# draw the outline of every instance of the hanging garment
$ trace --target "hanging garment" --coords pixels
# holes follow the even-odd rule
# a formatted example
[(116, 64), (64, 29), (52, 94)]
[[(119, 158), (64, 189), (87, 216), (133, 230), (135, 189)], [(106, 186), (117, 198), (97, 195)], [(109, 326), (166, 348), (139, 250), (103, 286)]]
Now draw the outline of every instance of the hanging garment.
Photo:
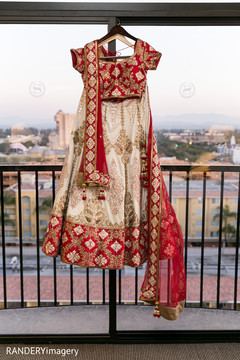
[(138, 39), (135, 44), (133, 56), (120, 61), (99, 60), (109, 52), (103, 48), (98, 48), (98, 40), (89, 43), (83, 48), (71, 49), (73, 67), (82, 75), (84, 88), (79, 104), (52, 211), (52, 215), (47, 230), (42, 249), (46, 255), (56, 257), (60, 254), (62, 262), (87, 267), (96, 267), (106, 269), (122, 269), (124, 265), (135, 267), (147, 262), (145, 275), (139, 299), (155, 306), (154, 316), (175, 320), (184, 307), (186, 292), (185, 267), (183, 257), (183, 236), (174, 211), (170, 202), (160, 167), (158, 152), (153, 130), (148, 88), (146, 79), (147, 71), (156, 69), (162, 54), (151, 47), (148, 43)]

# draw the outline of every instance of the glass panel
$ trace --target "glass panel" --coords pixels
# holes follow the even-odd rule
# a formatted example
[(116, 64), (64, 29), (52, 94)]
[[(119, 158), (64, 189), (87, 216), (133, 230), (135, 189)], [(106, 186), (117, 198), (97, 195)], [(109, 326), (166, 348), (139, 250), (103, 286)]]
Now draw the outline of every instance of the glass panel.
[[(83, 87), (81, 76), (72, 66), (72, 59), (69, 49), (82, 47), (93, 39), (102, 37), (107, 31), (106, 25), (32, 25), (0, 25), (1, 44), (3, 51), (0, 60), (0, 65), (4, 72), (1, 78), (0, 99), (1, 99), (0, 134), (1, 139), (0, 150), (4, 155), (0, 157), (0, 163), (15, 164), (35, 164), (40, 161), (49, 164), (63, 163), (67, 149), (50, 148), (49, 143), (53, 142), (58, 130), (55, 117), (60, 109), (74, 117), (77, 110)], [(37, 229), (36, 206), (39, 206), (40, 244), (39, 248), (40, 260), (40, 298), (41, 306), (46, 308), (54, 305), (54, 259), (47, 256), (41, 251), (42, 242), (46, 232), (52, 207), (52, 174), (48, 172), (40, 172), (38, 178), (39, 190), (39, 204), (36, 204), (35, 181), (35, 172), (24, 172), (21, 177), (22, 183), (22, 218), (24, 294), (24, 306), (34, 307), (38, 305), (37, 270)], [(71, 305), (71, 295), (74, 304), (80, 307), (72, 307), (73, 311), (65, 322), (62, 317), (58, 325), (57, 309), (52, 322), (54, 326), (46, 330), (49, 334), (58, 332), (67, 333), (108, 333), (108, 306), (102, 305), (104, 290), (106, 304), (108, 300), (108, 274), (107, 270), (103, 281), (102, 270), (94, 269), (89, 271), (89, 289), (88, 294), (89, 306), (85, 306), (87, 299), (87, 286), (86, 269), (78, 266), (72, 268), (73, 293), (71, 294), (71, 267), (56, 258), (57, 305)], [(10, 202), (6, 205), (9, 227), (6, 231), (7, 243), (6, 249), (8, 308), (20, 308), (20, 275), (19, 230), (17, 173), (4, 173), (4, 186), (13, 188), (14, 204)], [(12, 320), (10, 332), (15, 328), (16, 333), (32, 333), (31, 326), (38, 321), (34, 316), (26, 327), (16, 328)], [(72, 326), (77, 313), (81, 312), (81, 329), (76, 322), (76, 327)], [(2, 277), (2, 250), (0, 246), (0, 274)], [(59, 181), (60, 173), (56, 171), (56, 190)], [(6, 332), (7, 322), (0, 321)], [(104, 310), (99, 314), (98, 305)], [(46, 333), (45, 325), (41, 333)], [(3, 294), (1, 283), (0, 294)], [(0, 308), (3, 301), (1, 295)], [(96, 318), (100, 320), (96, 326)], [(18, 323), (22, 323), (18, 317)]]
[[(236, 76), (239, 72), (240, 50), (235, 48), (240, 34), (240, 27), (130, 27), (125, 28), (132, 34), (146, 41), (162, 54), (157, 70), (148, 72), (148, 82), (155, 134), (157, 139), (160, 158), (162, 165), (183, 164), (233, 164), (234, 143), (240, 143), (239, 128), (239, 85)], [(208, 308), (216, 308), (217, 286), (219, 219), (213, 217), (220, 214), (220, 173), (207, 173), (205, 213), (205, 232), (202, 234), (203, 178), (202, 172), (191, 172), (188, 224), (188, 261), (186, 265), (188, 270), (187, 296), (188, 306), (195, 309), (185, 309), (185, 315), (180, 313), (179, 320), (172, 325), (165, 321), (163, 325), (149, 318), (143, 326), (152, 329), (177, 329), (180, 325), (187, 329), (189, 325), (183, 325), (185, 317), (193, 311), (203, 314), (201, 323), (191, 322), (191, 328), (198, 329), (227, 329), (228, 326), (218, 312), (220, 322), (209, 323), (208, 313), (196, 308), (200, 306), (201, 246), (202, 235), (204, 236), (203, 307), (208, 309), (210, 316), (214, 315)], [(233, 309), (235, 244), (234, 231), (228, 232), (225, 246), (225, 234), (223, 230), (223, 245), (221, 267), (220, 309)], [(172, 195), (176, 200), (177, 206), (175, 210), (182, 230), (185, 235), (186, 183), (186, 174), (173, 172)], [(122, 330), (135, 329), (143, 329), (138, 319), (139, 314), (145, 314), (140, 305), (136, 310), (118, 307), (118, 329)], [(236, 211), (238, 191), (238, 174), (228, 174), (224, 186), (224, 205), (229, 204), (229, 211)], [(129, 281), (127, 290), (122, 289), (122, 298), (126, 297), (134, 303), (134, 270), (126, 268), (122, 273), (122, 280)], [(140, 268), (138, 279), (138, 290), (142, 283), (143, 276)], [(237, 321), (228, 328), (240, 328)], [(164, 178), (168, 189), (168, 173), (164, 174)], [(234, 226), (234, 218), (229, 218), (229, 225)], [(151, 314), (154, 308), (147, 310)], [(127, 313), (131, 318), (124, 317)]]

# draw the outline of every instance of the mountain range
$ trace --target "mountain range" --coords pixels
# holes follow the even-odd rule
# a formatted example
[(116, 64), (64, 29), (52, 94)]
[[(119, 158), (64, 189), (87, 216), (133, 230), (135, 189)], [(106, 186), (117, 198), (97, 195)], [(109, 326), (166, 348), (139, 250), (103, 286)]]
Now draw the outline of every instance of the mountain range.
[[(213, 113), (204, 113), (200, 114), (194, 113), (189, 113), (187, 114), (175, 115), (157, 116), (153, 115), (153, 124), (154, 128), (158, 130), (165, 129), (205, 129), (209, 128), (214, 125), (227, 125), (232, 126), (237, 129), (240, 129), (240, 115), (237, 117), (229, 116), (221, 114)], [(22, 122), (28, 127), (35, 127), (41, 129), (52, 128), (56, 128), (55, 122), (53, 118), (47, 119), (35, 119), (32, 121), (26, 120), (22, 117), (12, 116), (7, 117), (0, 117), (0, 128), (9, 128), (17, 123)]]
[(159, 130), (164, 129), (207, 129), (214, 125), (227, 125), (232, 126), (237, 129), (240, 129), (240, 117), (233, 117), (221, 114), (213, 113), (206, 113), (200, 114), (193, 113), (189, 114), (174, 115), (158, 116), (153, 116), (153, 124), (154, 128)]

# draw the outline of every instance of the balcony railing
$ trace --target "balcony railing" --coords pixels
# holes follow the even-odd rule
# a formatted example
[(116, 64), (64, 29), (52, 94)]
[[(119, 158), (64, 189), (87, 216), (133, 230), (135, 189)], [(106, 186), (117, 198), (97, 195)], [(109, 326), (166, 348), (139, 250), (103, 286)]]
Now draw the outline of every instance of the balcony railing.
[[(57, 258), (46, 257), (41, 251), (40, 220), (39, 201), (40, 197), (39, 180), (42, 173), (51, 175), (52, 186), (48, 190), (54, 203), (55, 192), (57, 188), (56, 176), (61, 170), (63, 166), (42, 165), (0, 166), (0, 177), (1, 199), (4, 199), (4, 194), (7, 190), (2, 178), (6, 172), (17, 172), (17, 182), (15, 186), (17, 227), (16, 232), (17, 236), (10, 237), (11, 242), (6, 235), (6, 217), (1, 215), (1, 251), (0, 274), (2, 281), (0, 288), (0, 302), (3, 309), (33, 306), (41, 307), (45, 306), (109, 304), (110, 313), (110, 332), (114, 333), (116, 329), (116, 305), (135, 305), (144, 304), (138, 301), (139, 290), (144, 274), (144, 267), (136, 268), (125, 267), (122, 271), (82, 268), (75, 266), (64, 264)], [(186, 307), (193, 307), (240, 310), (239, 259), (240, 174), (240, 166), (217, 166), (163, 165), (162, 169), (168, 189), (170, 200), (174, 200), (173, 206), (184, 206), (184, 217), (180, 209), (181, 220), (180, 224), (184, 234), (184, 255), (186, 267), (187, 283), (187, 295)], [(26, 188), (22, 182), (23, 173), (31, 173), (34, 178), (34, 184), (31, 188), (34, 197), (35, 211), (31, 216), (35, 218), (35, 235), (28, 239), (24, 237), (23, 195)], [(219, 218), (217, 236), (206, 236), (209, 209), (207, 201), (212, 198), (218, 205)], [(223, 206), (233, 198), (236, 205), (236, 220), (235, 233), (229, 234), (234, 238), (225, 238), (226, 215)], [(200, 236), (189, 235), (193, 219), (194, 205), (197, 201), (201, 209), (201, 217)], [(1, 200), (1, 214), (5, 214), (7, 205)], [(207, 187), (210, 183), (215, 186), (214, 190)], [(210, 175), (214, 178), (214, 184), (212, 182)], [(174, 176), (179, 180), (174, 182)]]

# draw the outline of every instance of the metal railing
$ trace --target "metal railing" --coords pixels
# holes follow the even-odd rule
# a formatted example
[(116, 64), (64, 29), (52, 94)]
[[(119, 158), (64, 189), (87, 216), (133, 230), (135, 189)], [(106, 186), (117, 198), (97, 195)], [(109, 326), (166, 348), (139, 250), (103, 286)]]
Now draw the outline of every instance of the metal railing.
[[(188, 232), (189, 230), (189, 207), (191, 174), (196, 171), (202, 173), (202, 201), (201, 238), (199, 239), (200, 245), (200, 274), (199, 278), (200, 286), (199, 298), (196, 304), (200, 307), (206, 307), (203, 295), (204, 268), (205, 234), (206, 214), (207, 174), (210, 172), (219, 173), (220, 177), (220, 191), (219, 195), (220, 205), (218, 240), (217, 249), (217, 267), (216, 309), (224, 308), (223, 304), (220, 300), (220, 286), (221, 276), (222, 254), (224, 187), (224, 177), (226, 173), (238, 173), (238, 185), (236, 189), (237, 205), (237, 213), (236, 238), (231, 249), (234, 256), (234, 288), (230, 303), (232, 303), (232, 309), (237, 310), (239, 301), (237, 297), (238, 290), (239, 244), (239, 227), (240, 205), (240, 166), (216, 166), (200, 167), (188, 165), (162, 165), (163, 174), (169, 173), (167, 184), (171, 202), (174, 190), (173, 178), (173, 174), (180, 174), (184, 178), (185, 196), (185, 230), (184, 234), (185, 250), (184, 256), (185, 260), (187, 278), (189, 269), (187, 264), (189, 264), (188, 253), (190, 248)], [(18, 265), (20, 284), (20, 296), (19, 300), (15, 300), (16, 308), (20, 302), (20, 307), (26, 307), (26, 302), (24, 296), (24, 281), (28, 276), (23, 269), (27, 266), (24, 262), (23, 250), (24, 246), (23, 241), (21, 178), (22, 173), (30, 172), (35, 174), (36, 236), (35, 240), (36, 250), (36, 257), (33, 261), (36, 268), (37, 294), (36, 302), (38, 307), (51, 304), (58, 305), (63, 299), (58, 297), (57, 281), (58, 283), (58, 273), (61, 263), (59, 259), (52, 258), (52, 265), (47, 265), (53, 270), (53, 275), (49, 277), (53, 282), (53, 298), (47, 301), (42, 298), (40, 282), (41, 278), (40, 249), (41, 249), (39, 219), (39, 172), (47, 172), (51, 174), (52, 182), (52, 199), (54, 203), (56, 188), (56, 182), (55, 178), (56, 172), (60, 172), (63, 166), (35, 165), (23, 166), (0, 166), (0, 177), (1, 199), (4, 199), (4, 189), (3, 176), (4, 172), (17, 172), (17, 200), (19, 244), (19, 261)], [(110, 305), (115, 307), (117, 303), (122, 304), (126, 303), (138, 304), (139, 283), (142, 279), (144, 270), (140, 268), (135, 268), (131, 274), (134, 284), (134, 295), (129, 299), (124, 298), (123, 293), (123, 276), (126, 276), (122, 270), (100, 270), (93, 276), (98, 276), (101, 289), (101, 300), (99, 296), (95, 299), (90, 299), (90, 281), (92, 269), (86, 268), (85, 270), (81, 269), (81, 278), (85, 280), (86, 299), (74, 300), (74, 275), (77, 271), (78, 266), (70, 265), (65, 265), (69, 270), (69, 275), (65, 275), (68, 269), (64, 269), (64, 276), (69, 276), (70, 295), (69, 304), (72, 305), (81, 303), (89, 305), (93, 302), (103, 304), (110, 303)], [(8, 279), (11, 275), (7, 274), (9, 267), (6, 256), (5, 216), (1, 216), (2, 240), (2, 276), (3, 286), (2, 307), (6, 309), (12, 306), (7, 294)], [(4, 201), (1, 201), (1, 214), (5, 214), (5, 206)], [(105, 291), (108, 279), (110, 292)], [(190, 300), (185, 306), (192, 306), (193, 302)], [(116, 296), (116, 289), (118, 294), (118, 299)]]

